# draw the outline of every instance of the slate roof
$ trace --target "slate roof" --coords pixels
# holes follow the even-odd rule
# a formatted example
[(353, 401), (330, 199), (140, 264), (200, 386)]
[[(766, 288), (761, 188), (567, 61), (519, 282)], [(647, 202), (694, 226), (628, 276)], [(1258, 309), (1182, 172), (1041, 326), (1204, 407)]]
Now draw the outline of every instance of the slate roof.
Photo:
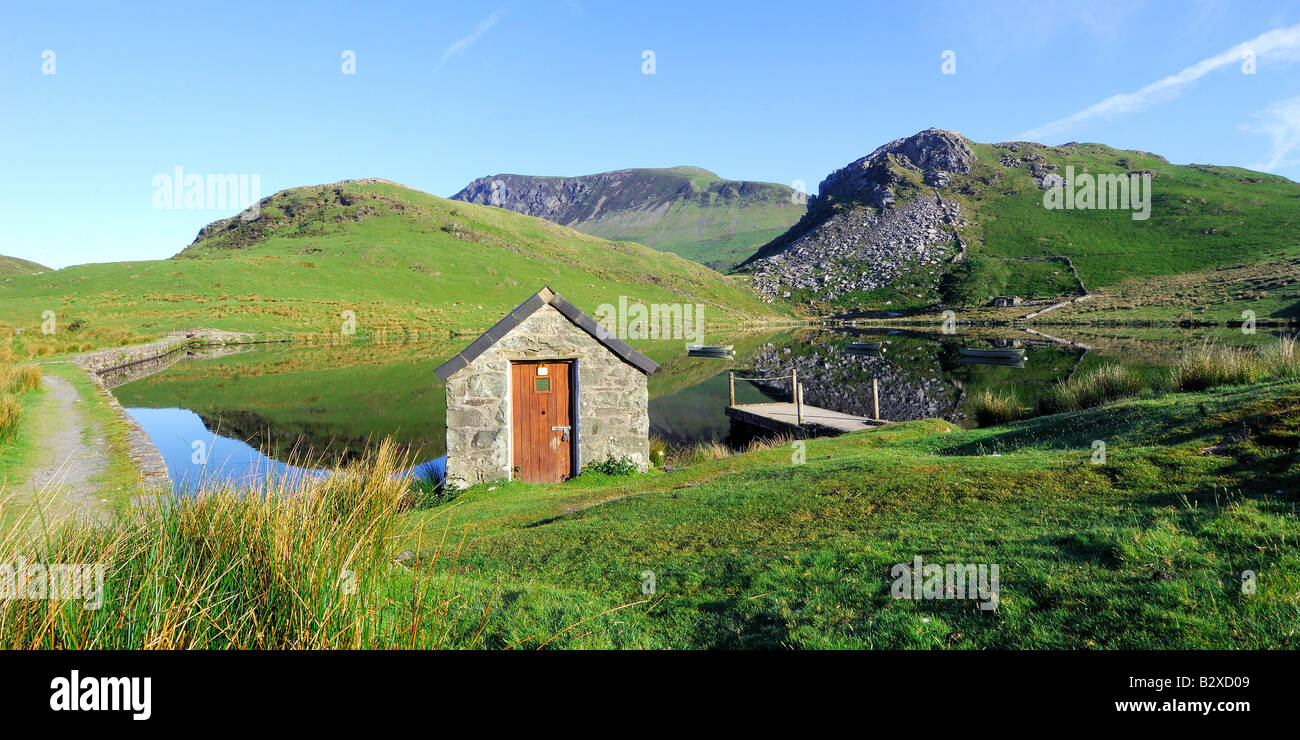
[(435, 369), (434, 373), (440, 380), (445, 381), (456, 372), (465, 367), (535, 312), (546, 305), (551, 305), (574, 324), (585, 331), (607, 349), (624, 361), (649, 376), (657, 369), (657, 363), (636, 350), (610, 332), (601, 330), (600, 324), (547, 286), (527, 299), (489, 329), (466, 348)]

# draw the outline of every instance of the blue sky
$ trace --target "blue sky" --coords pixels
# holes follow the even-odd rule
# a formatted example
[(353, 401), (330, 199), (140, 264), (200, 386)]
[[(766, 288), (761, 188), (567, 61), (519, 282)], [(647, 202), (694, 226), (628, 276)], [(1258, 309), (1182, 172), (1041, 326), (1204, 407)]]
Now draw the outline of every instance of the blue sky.
[[(503, 172), (573, 175), (637, 166), (699, 165), (729, 178), (817, 184), (824, 176), (887, 141), (932, 126), (957, 130), (975, 140), (1093, 141), (1161, 154), (1171, 160), (1264, 168), (1300, 181), (1300, 3), (1290, 2), (842, 2), (490, 1), (485, 2), (137, 3), (118, 9), (99, 2), (10, 4), (0, 25), (0, 253), (59, 267), (87, 262), (166, 258), (189, 244), (201, 226), (236, 210), (155, 209), (154, 177), (181, 167), (189, 174), (258, 174), (262, 196), (289, 187), (363, 177), (385, 177), (446, 197), (475, 177)], [(1244, 49), (1256, 49), (1254, 74), (1243, 74)], [(644, 50), (655, 52), (655, 75), (642, 74)], [(344, 50), (355, 52), (355, 74), (343, 74)], [(944, 51), (955, 53), (956, 74), (943, 74)], [(42, 73), (46, 51), (53, 51), (54, 74)]]

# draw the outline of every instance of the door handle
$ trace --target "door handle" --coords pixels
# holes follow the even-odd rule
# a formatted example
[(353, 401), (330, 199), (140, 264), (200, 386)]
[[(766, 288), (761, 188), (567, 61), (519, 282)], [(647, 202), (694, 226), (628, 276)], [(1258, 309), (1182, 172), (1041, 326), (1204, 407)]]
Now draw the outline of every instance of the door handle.
[(571, 426), (552, 426), (551, 429), (553, 431), (563, 431), (561, 441), (569, 441), (570, 435)]

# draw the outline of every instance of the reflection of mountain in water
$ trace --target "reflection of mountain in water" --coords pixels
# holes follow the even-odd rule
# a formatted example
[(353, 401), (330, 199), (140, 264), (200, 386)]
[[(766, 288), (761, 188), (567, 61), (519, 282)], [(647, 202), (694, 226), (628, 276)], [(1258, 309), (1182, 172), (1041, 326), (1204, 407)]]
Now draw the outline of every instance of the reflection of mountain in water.
[[(963, 395), (963, 386), (958, 380), (943, 372), (940, 361), (942, 346), (938, 343), (894, 342), (883, 356), (848, 354), (843, 351), (845, 336), (822, 332), (809, 337), (806, 343), (783, 346), (769, 344), (760, 348), (750, 360), (757, 376), (787, 375), (792, 368), (796, 369), (804, 389), (804, 403), (846, 413), (870, 416), (872, 412), (872, 377), (879, 380), (880, 413), (883, 418), (898, 421), (937, 417), (954, 419), (959, 416), (958, 407)], [(770, 385), (779, 386), (788, 399), (789, 382), (776, 381)]]

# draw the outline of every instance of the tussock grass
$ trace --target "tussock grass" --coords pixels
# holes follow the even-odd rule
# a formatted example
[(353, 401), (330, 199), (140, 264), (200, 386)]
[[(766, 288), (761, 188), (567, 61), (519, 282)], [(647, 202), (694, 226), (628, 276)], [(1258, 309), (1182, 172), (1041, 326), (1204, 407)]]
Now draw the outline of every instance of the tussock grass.
[(676, 468), (694, 465), (731, 456), (735, 453), (725, 444), (717, 440), (709, 440), (682, 445), (672, 445), (665, 448), (664, 465)]
[(1168, 385), (1172, 390), (1195, 391), (1226, 385), (1242, 385), (1265, 380), (1276, 380), (1300, 377), (1300, 355), (1295, 338), (1281, 338), (1277, 344), (1260, 349), (1233, 346), (1207, 342), (1184, 353), (1170, 370)]
[(666, 462), (668, 446), (666, 441), (656, 435), (652, 435), (649, 440), (649, 454), (651, 464), (656, 467), (662, 467)]
[[(788, 434), (754, 438), (737, 450), (718, 440), (708, 440), (685, 445), (665, 445), (664, 465), (675, 468), (689, 466), (733, 456), (742, 452), (749, 452), (790, 446), (794, 438)], [(651, 453), (653, 459), (655, 441), (651, 440)]]
[(263, 494), (213, 485), (194, 496), (124, 517), (109, 526), (67, 521), (33, 540), (17, 529), (0, 540), (0, 561), (104, 565), (103, 606), (85, 610), (82, 602), (19, 598), (0, 601), (0, 647), (21, 649), (80, 648), (107, 649), (176, 648), (301, 649), (427, 646), (437, 643), (442, 602), (429, 596), (428, 580), (411, 579), (409, 590), (394, 597), (392, 570), (407, 570), (392, 562), (392, 544), (399, 513), (410, 504), (411, 482), (399, 473), (407, 464), (393, 443), (385, 442), (365, 459), (322, 478), (290, 483), (269, 481)]
[(1166, 374), (1157, 375), (1148, 384), (1138, 372), (1115, 363), (1106, 364), (1088, 373), (1054, 384), (1036, 398), (1033, 409), (1021, 409), (1015, 395), (1009, 392), (984, 390), (972, 397), (969, 411), (980, 427), (996, 426), (1029, 417), (1063, 413), (1091, 408), (1139, 396), (1145, 392), (1195, 392), (1226, 385), (1242, 385), (1273, 380), (1285, 380), (1300, 377), (1300, 349), (1295, 338), (1283, 337), (1275, 344), (1259, 348), (1233, 346), (1208, 342), (1184, 352)]
[(42, 374), (38, 367), (30, 365), (23, 366), (0, 366), (0, 394), (17, 396), (35, 389), (40, 385)]
[(17, 366), (13, 364), (14, 354), (8, 346), (0, 347), (0, 444), (14, 439), (20, 421), (22, 404), (20, 396), (39, 387), (41, 380), (41, 371), (37, 366)]
[(19, 423), (21, 412), (21, 405), (16, 397), (6, 395), (0, 395), (0, 442), (6, 442), (14, 437)]
[(1027, 411), (1021, 404), (1015, 394), (1004, 391), (995, 392), (988, 390), (983, 390), (971, 399), (971, 412), (978, 426), (985, 427), (1008, 423), (1025, 417)]
[(1123, 399), (1137, 396), (1144, 388), (1143, 380), (1136, 372), (1117, 364), (1107, 364), (1093, 371), (1056, 384), (1038, 398), (1037, 407), (1040, 414), (1052, 414), (1091, 408)]

